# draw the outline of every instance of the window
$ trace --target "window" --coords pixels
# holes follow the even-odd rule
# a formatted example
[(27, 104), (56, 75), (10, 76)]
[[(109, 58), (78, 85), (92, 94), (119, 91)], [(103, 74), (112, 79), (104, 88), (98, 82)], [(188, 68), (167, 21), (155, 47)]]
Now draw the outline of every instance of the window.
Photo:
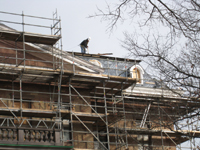
[(95, 65), (100, 67), (101, 68), (102, 68), (102, 64), (97, 60), (92, 60), (88, 61)]
[(135, 65), (131, 67), (130, 70), (130, 76), (133, 78), (135, 78), (139, 81), (136, 83), (140, 84), (143, 84), (143, 77), (144, 71), (142, 67), (138, 65)]

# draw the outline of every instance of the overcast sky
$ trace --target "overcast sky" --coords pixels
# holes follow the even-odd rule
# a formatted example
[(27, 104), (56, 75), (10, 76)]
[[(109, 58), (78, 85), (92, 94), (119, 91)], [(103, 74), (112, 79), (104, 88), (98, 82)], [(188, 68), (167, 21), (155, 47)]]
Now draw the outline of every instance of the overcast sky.
[[(62, 17), (61, 18), (62, 34), (63, 50), (68, 51), (80, 52), (80, 47), (78, 46), (82, 40), (86, 39), (87, 37), (91, 37), (91, 41), (89, 43), (89, 52), (93, 54), (102, 53), (112, 53), (114, 57), (127, 57), (127, 51), (121, 48), (119, 39), (123, 39), (123, 33), (122, 35), (123, 30), (127, 28), (123, 25), (119, 27), (111, 34), (106, 31), (107, 27), (106, 22), (101, 22), (101, 18), (88, 18), (88, 16), (93, 14), (97, 11), (97, 7), (104, 9), (106, 6), (106, 1), (102, 0), (0, 0), (0, 11), (2, 11), (21, 14), (22, 12), (26, 15), (38, 16), (52, 18), (53, 14), (57, 9), (58, 16)], [(10, 15), (5, 15), (0, 13), (0, 20), (8, 20), (15, 21), (16, 17), (17, 21), (21, 22), (21, 17), (14, 16)], [(39, 28), (30, 29), (30, 31), (28, 27), (25, 27), (25, 31), (30, 32), (43, 32), (43, 29)], [(29, 21), (29, 18), (25, 19), (25, 23), (29, 23), (42, 24), (43, 22), (39, 20)], [(113, 3), (117, 2), (117, 0), (108, 0), (107, 3)], [(10, 24), (5, 24), (18, 29), (22, 27), (16, 27)], [(42, 25), (48, 25), (52, 24), (48, 22)], [(50, 28), (49, 31), (50, 34)]]

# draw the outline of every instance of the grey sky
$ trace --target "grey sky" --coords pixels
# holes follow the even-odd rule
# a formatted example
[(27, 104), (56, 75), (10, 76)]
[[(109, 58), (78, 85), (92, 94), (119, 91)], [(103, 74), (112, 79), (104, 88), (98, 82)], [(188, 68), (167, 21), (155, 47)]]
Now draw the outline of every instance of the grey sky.
[[(101, 18), (94, 18), (88, 19), (87, 17), (97, 11), (96, 6), (101, 8), (105, 8), (106, 2), (102, 0), (16, 0), (0, 0), (0, 11), (16, 13), (22, 14), (22, 10), (26, 15), (30, 15), (46, 17), (51, 18), (53, 13), (57, 8), (58, 16), (61, 16), (62, 32), (63, 50), (71, 51), (80, 52), (79, 44), (83, 40), (90, 36), (92, 38), (89, 44), (89, 52), (94, 54), (101, 53), (113, 53), (113, 56), (120, 57), (125, 57), (128, 52), (121, 48), (119, 40), (123, 37), (122, 30), (123, 32), (123, 25), (122, 28), (117, 28), (112, 34), (106, 33), (106, 29), (107, 25), (106, 22), (100, 22)], [(11, 19), (11, 16), (6, 16), (0, 13), (0, 20), (6, 19), (10, 20), (15, 20), (17, 17)], [(109, 0), (109, 2), (117, 2), (117, 0)], [(34, 23), (38, 24), (42, 23), (36, 20)], [(35, 32), (42, 32), (40, 28)], [(28, 18), (24, 22), (29, 23)], [(22, 19), (18, 17), (19, 22)], [(51, 25), (48, 22), (47, 25)], [(31, 31), (29, 30), (28, 32), (33, 32)]]

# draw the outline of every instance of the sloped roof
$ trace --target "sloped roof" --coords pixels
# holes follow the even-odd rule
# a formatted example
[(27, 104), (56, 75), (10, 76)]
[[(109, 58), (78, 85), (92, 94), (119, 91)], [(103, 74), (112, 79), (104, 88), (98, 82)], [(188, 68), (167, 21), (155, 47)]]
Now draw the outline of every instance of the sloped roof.
[[(97, 66), (96, 66), (90, 62), (87, 61), (76, 56), (73, 56), (73, 54), (71, 54), (65, 51), (62, 51), (63, 60), (69, 63), (73, 64), (73, 63), (78, 66), (84, 69), (89, 71), (90, 72), (95, 72), (95, 71), (100, 73), (105, 71), (101, 68)], [(41, 50), (50, 52), (51, 55), (52, 53), (52, 47), (48, 46), (49, 45), (39, 44), (30, 44), (29, 42), (29, 45), (36, 46), (36, 47), (39, 46), (37, 47), (42, 49)], [(61, 50), (54, 48), (54, 51), (57, 53), (61, 53)]]
[[(141, 61), (142, 60), (137, 60), (133, 59), (125, 58), (116, 57), (106, 56), (106, 54), (85, 54), (87, 53), (83, 54), (85, 53), (73, 52), (69, 52), (67, 53), (74, 54), (76, 56), (92, 57), (96, 58), (107, 59), (107, 58), (111, 60), (116, 60), (117, 59), (119, 61), (125, 61), (140, 63)], [(109, 52), (108, 54), (110, 54)]]
[[(30, 33), (25, 32), (25, 40), (26, 38), (25, 44), (29, 46), (33, 47), (38, 50), (46, 53), (41, 54), (37, 53), (34, 54), (34, 56), (39, 57), (41, 58), (41, 55), (46, 56), (41, 59), (48, 59), (47, 55), (53, 56), (59, 59), (61, 59), (61, 56), (57, 54), (62, 54), (62, 57), (64, 62), (69, 64), (74, 65), (79, 68), (88, 72), (96, 73), (100, 73), (104, 71), (103, 69), (97, 66), (94, 66), (93, 64), (82, 59), (66, 52), (51, 46), (50, 46), (48, 42), (45, 42), (45, 40), (49, 41), (53, 40), (56, 41), (61, 37), (57, 36), (56, 39), (54, 35), (44, 35), (40, 34)], [(4, 24), (0, 23), (0, 39), (4, 40), (17, 41), (23, 41), (22, 34), (24, 33), (15, 30), (9, 27)], [(38, 40), (39, 37), (41, 37), (41, 40)], [(52, 49), (53, 51), (55, 53), (52, 53)], [(53, 45), (53, 41), (52, 42)]]

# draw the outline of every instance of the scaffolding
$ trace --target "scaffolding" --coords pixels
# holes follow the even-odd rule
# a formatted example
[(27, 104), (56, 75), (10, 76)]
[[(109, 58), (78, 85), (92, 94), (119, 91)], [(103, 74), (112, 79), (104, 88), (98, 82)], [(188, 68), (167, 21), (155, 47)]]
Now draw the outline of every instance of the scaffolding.
[[(66, 52), (62, 50), (61, 30), (61, 19), (57, 17), (57, 12), (53, 14), (53, 19), (22, 14), (17, 14), (4, 12), (0, 12), (4, 14), (22, 16), (22, 22), (4, 21), (0, 21), (9, 24), (20, 24), (22, 27), (22, 31), (17, 31), (3, 24), (0, 25), (0, 113), (0, 143), (4, 143), (26, 144), (29, 142), (36, 145), (58, 145), (64, 148), (83, 149), (119, 150), (146, 149), (199, 149), (198, 143), (198, 139), (200, 135), (199, 126), (199, 99), (182, 97), (167, 90), (162, 87), (158, 89), (137, 87), (139, 77), (131, 78), (129, 72), (130, 67), (138, 64), (140, 61), (124, 59), (111, 58), (107, 57), (103, 68), (96, 66), (88, 61), (81, 58), (78, 54)], [(53, 25), (49, 27), (42, 25), (29, 24), (24, 22), (25, 17), (40, 19), (45, 19), (53, 21)], [(24, 26), (32, 26), (50, 29), (50, 35), (27, 32)], [(183, 146), (184, 141), (189, 141), (189, 146)], [(133, 90), (128, 89), (132, 85)], [(96, 59), (99, 55), (93, 55), (95, 57)], [(145, 83), (148, 79), (143, 79)]]

